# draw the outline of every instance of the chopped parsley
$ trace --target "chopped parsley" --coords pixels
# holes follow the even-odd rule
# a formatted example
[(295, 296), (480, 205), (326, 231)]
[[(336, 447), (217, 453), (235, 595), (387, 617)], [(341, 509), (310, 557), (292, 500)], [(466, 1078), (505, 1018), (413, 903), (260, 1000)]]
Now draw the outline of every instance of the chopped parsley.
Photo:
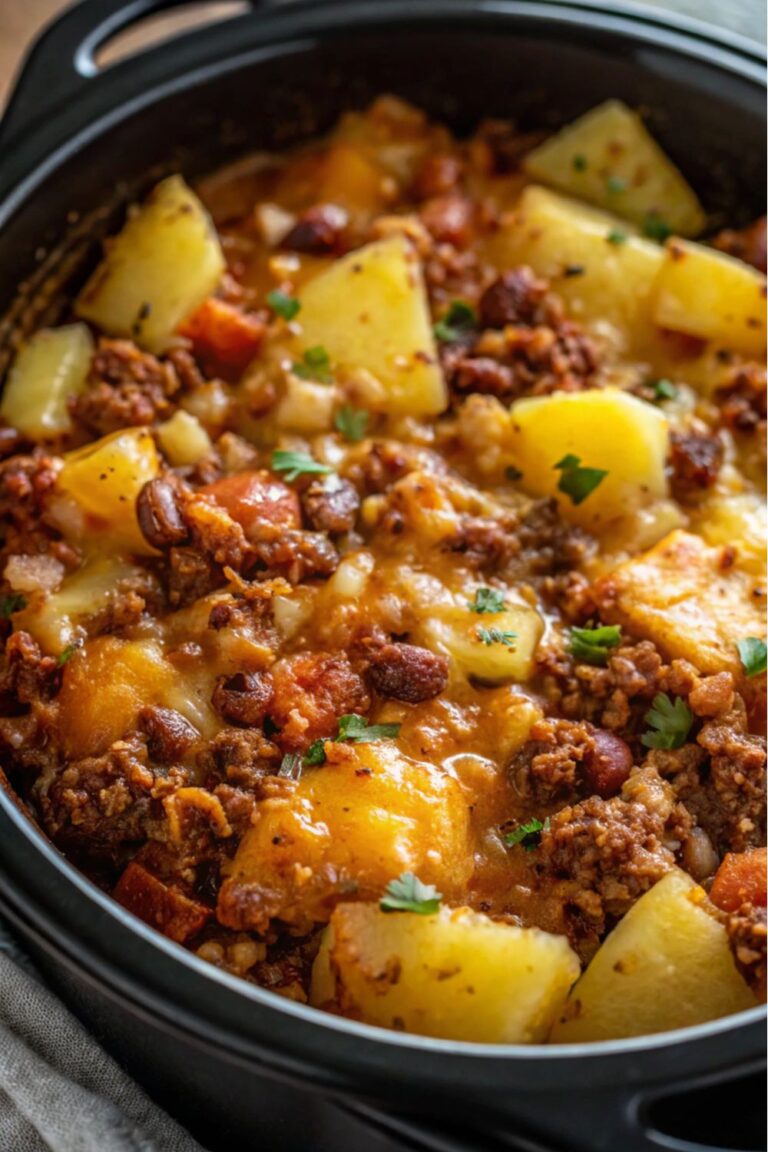
[(326, 383), (331, 382), (330, 358), (326, 349), (321, 344), (305, 350), (302, 361), (293, 363), (292, 368), (293, 373), (302, 379)]
[(609, 650), (618, 646), (621, 641), (621, 628), (617, 626), (602, 626), (594, 628), (571, 627), (568, 652), (578, 660), (592, 665), (603, 666), (607, 664)]
[(444, 343), (456, 342), (467, 336), (477, 326), (477, 316), (475, 310), (465, 301), (456, 299), (452, 301), (446, 314), (434, 326), (434, 332), (437, 339)]
[(522, 471), (513, 465), (510, 465), (505, 468), (505, 476), (507, 480), (514, 482), (522, 479), (523, 474)]
[(681, 747), (685, 742), (693, 722), (693, 716), (683, 699), (677, 696), (673, 702), (667, 694), (659, 693), (654, 698), (652, 708), (645, 714), (645, 721), (653, 731), (646, 732), (641, 738), (642, 745), (655, 749), (672, 749)]
[(615, 176), (609, 176), (606, 180), (606, 188), (611, 193), (617, 194), (625, 191), (627, 187), (627, 182), (623, 178)]
[(275, 450), (272, 455), (271, 467), (273, 471), (285, 473), (286, 482), (292, 482), (302, 475), (309, 474), (318, 474), (325, 475), (331, 473), (332, 467), (319, 463), (306, 453), (287, 450)]
[(357, 443), (365, 438), (369, 421), (369, 413), (363, 410), (356, 409), (349, 405), (345, 405), (335, 414), (334, 425), (336, 429), (348, 442)]
[(558, 483), (558, 490), (569, 496), (574, 505), (580, 505), (599, 485), (608, 474), (606, 470), (583, 466), (579, 457), (572, 454), (567, 454), (553, 467), (562, 473)]
[(423, 884), (412, 872), (405, 872), (388, 884), (379, 906), (382, 912), (395, 912), (402, 911), (411, 912), (421, 915), (432, 915), (439, 910), (442, 894), (432, 885)]
[(755, 637), (747, 637), (736, 642), (741, 662), (747, 677), (753, 677), (766, 672), (766, 646), (765, 642)]
[(294, 319), (301, 309), (301, 304), (299, 300), (279, 290), (273, 290), (268, 293), (266, 299), (269, 306), (276, 315), (287, 321)]
[(672, 233), (672, 230), (659, 214), (655, 212), (651, 212), (646, 215), (643, 225), (643, 231), (644, 235), (662, 244)]
[(283, 756), (278, 773), (280, 777), (297, 780), (301, 777), (302, 763), (302, 757), (297, 753), (289, 753)]
[(502, 630), (498, 628), (494, 627), (489, 628), (479, 627), (476, 632), (477, 637), (481, 642), (487, 646), (495, 644), (501, 644), (511, 649), (515, 649), (515, 641), (517, 638), (517, 633), (513, 631)]
[(627, 233), (620, 229), (614, 228), (609, 231), (606, 236), (608, 243), (618, 246), (623, 244), (627, 241), (628, 237)]
[(543, 822), (534, 817), (530, 821), (523, 823), (504, 836), (505, 844), (509, 847), (520, 845), (526, 850), (530, 851), (536, 848), (540, 842), (542, 831), (547, 831), (550, 826), (550, 820), (548, 816)]
[(12, 594), (0, 598), (0, 618), (5, 619), (9, 619), (11, 615), (24, 609), (27, 605), (26, 599), (21, 594)]
[(473, 603), (468, 603), (469, 610), (478, 614), (489, 613), (496, 613), (501, 612), (504, 608), (504, 595), (501, 591), (485, 587), (481, 587), (476, 590)]
[(573, 156), (572, 163), (573, 168), (575, 171), (582, 172), (588, 168), (588, 159), (584, 154), (578, 153)]
[(320, 765), (326, 761), (325, 744), (331, 742), (371, 743), (379, 740), (396, 738), (400, 730), (400, 723), (369, 724), (365, 717), (355, 714), (346, 714), (339, 717), (337, 736), (315, 740), (303, 758), (306, 765)]
[(57, 666), (62, 667), (69, 661), (81, 645), (77, 643), (71, 643), (64, 648), (57, 658)]
[(678, 389), (671, 381), (665, 378), (662, 378), (655, 381), (651, 385), (654, 391), (654, 399), (658, 401), (675, 399), (678, 394)]

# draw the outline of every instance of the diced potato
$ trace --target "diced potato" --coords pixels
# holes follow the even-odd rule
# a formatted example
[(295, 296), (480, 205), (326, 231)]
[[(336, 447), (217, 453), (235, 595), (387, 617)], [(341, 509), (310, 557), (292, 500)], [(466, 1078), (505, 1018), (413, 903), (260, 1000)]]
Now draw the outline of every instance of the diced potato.
[[(564, 516), (574, 522), (596, 530), (668, 494), (665, 467), (668, 445), (668, 426), (666, 418), (658, 408), (621, 390), (607, 388), (576, 393), (560, 393), (517, 401), (510, 410), (513, 462), (522, 473), (521, 485), (536, 496), (556, 496)], [(567, 455), (578, 456), (582, 467), (604, 470), (608, 473), (581, 503), (574, 504), (569, 495), (558, 490), (562, 472), (554, 467)]]
[(179, 408), (169, 420), (159, 425), (156, 430), (160, 446), (171, 466), (175, 467), (195, 464), (209, 455), (212, 449), (210, 437), (197, 418), (184, 410)]
[(295, 790), (260, 803), (258, 822), (245, 833), (219, 897), (218, 918), (227, 926), (263, 932), (274, 917), (302, 930), (328, 919), (335, 903), (353, 890), (361, 899), (378, 897), (392, 878), (410, 869), (426, 883), (435, 883), (447, 896), (458, 895), (472, 870), (467, 802), (456, 780), (433, 766), (407, 758), (389, 741), (335, 748), (328, 743), (329, 759), (320, 769), (306, 768)]
[(747, 264), (703, 245), (676, 239), (668, 243), (665, 258), (656, 281), (653, 314), (655, 322), (662, 327), (715, 342), (721, 347), (760, 358), (764, 357), (766, 338), (766, 278)]
[(632, 228), (619, 219), (538, 186), (529, 186), (523, 193), (514, 211), (503, 219), (502, 225), (489, 241), (488, 258), (502, 269), (524, 264), (552, 282), (553, 289), (563, 298), (571, 315), (580, 320), (598, 322), (602, 331), (609, 325), (617, 342), (623, 343), (630, 351), (645, 352), (647, 340), (654, 334), (651, 312), (652, 287), (665, 254), (660, 246), (633, 234)]
[(139, 554), (154, 554), (139, 527), (135, 506), (138, 495), (145, 483), (158, 474), (159, 460), (153, 439), (146, 429), (130, 428), (111, 434), (66, 455), (64, 466), (58, 478), (58, 491), (75, 500), (86, 516), (91, 544)]
[(525, 158), (524, 169), (534, 178), (617, 214), (642, 226), (649, 220), (661, 220), (669, 229), (682, 235), (695, 235), (702, 231), (706, 221), (705, 214), (695, 194), (682, 175), (648, 132), (639, 116), (619, 100), (609, 100), (588, 112), (547, 140)]
[(413, 250), (402, 236), (394, 236), (350, 253), (310, 281), (301, 292), (301, 311), (297, 317), (303, 331), (302, 347), (324, 346), (333, 364), (343, 369), (366, 369), (381, 381), (387, 391), (383, 410), (395, 414), (424, 416), (440, 414), (447, 405), (447, 393), (438, 360), (420, 264)]
[(333, 413), (337, 398), (334, 387), (325, 384), (302, 379), (292, 373), (287, 373), (285, 391), (274, 412), (275, 425), (280, 429), (311, 435), (331, 430), (333, 421)]
[(424, 627), (432, 645), (445, 649), (466, 676), (489, 683), (524, 681), (531, 675), (537, 646), (544, 630), (544, 624), (538, 613), (527, 604), (515, 604), (498, 613), (474, 614), (467, 608), (437, 608)]
[(212, 222), (202, 204), (180, 176), (172, 176), (158, 184), (144, 204), (131, 214), (119, 235), (107, 243), (105, 256), (76, 301), (76, 313), (113, 336), (133, 337), (143, 348), (155, 353), (164, 351), (180, 323), (197, 309), (217, 286), (225, 267), (224, 257)]
[(579, 972), (579, 961), (564, 937), (493, 921), (468, 909), (441, 909), (436, 915), (424, 916), (412, 913), (384, 913), (374, 904), (341, 904), (334, 913), (315, 965), (310, 993), (311, 1003), (338, 1005), (343, 1013), (376, 1025), (424, 1035), (484, 1043), (536, 1043), (544, 1040)]
[(708, 499), (695, 511), (694, 527), (710, 545), (733, 546), (736, 550), (735, 565), (756, 576), (766, 576), (766, 540), (768, 533), (768, 523), (764, 501), (754, 492), (717, 494)]
[(565, 1011), (549, 1038), (555, 1044), (614, 1039), (675, 1029), (722, 1017), (756, 1005), (756, 1000), (735, 967), (724, 926), (717, 920), (703, 890), (684, 871), (673, 870), (644, 894), (605, 940), (570, 995)]
[(748, 573), (723, 564), (723, 549), (710, 547), (699, 537), (677, 529), (652, 549), (622, 564), (596, 584), (596, 596), (605, 618), (625, 626), (635, 636), (652, 640), (667, 657), (687, 659), (706, 675), (728, 670), (740, 677), (742, 672), (736, 641), (747, 636), (765, 637), (765, 595), (760, 582)]
[(24, 435), (35, 438), (55, 437), (72, 429), (67, 404), (68, 398), (76, 395), (84, 389), (94, 348), (90, 332), (85, 324), (73, 324), (55, 329), (45, 329), (36, 333), (18, 354), (7, 380), (0, 405), (0, 417)]
[(365, 157), (360, 150), (348, 144), (340, 143), (331, 147), (322, 163), (318, 179), (317, 200), (339, 204), (353, 210), (373, 212), (383, 205), (382, 188), (383, 174), (372, 161)]

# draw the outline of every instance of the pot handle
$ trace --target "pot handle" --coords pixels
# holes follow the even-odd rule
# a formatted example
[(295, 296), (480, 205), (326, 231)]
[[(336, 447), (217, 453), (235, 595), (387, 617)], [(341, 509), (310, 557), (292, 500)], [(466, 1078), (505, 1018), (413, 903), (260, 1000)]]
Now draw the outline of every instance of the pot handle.
[[(5, 147), (8, 140), (29, 128), (31, 124), (52, 110), (64, 106), (84, 89), (100, 71), (95, 58), (99, 49), (115, 36), (147, 18), (184, 5), (188, 7), (190, 0), (80, 0), (45, 28), (28, 53), (20, 68), (12, 94), (0, 124), (0, 148)], [(272, 0), (246, 0), (254, 7), (268, 4)]]

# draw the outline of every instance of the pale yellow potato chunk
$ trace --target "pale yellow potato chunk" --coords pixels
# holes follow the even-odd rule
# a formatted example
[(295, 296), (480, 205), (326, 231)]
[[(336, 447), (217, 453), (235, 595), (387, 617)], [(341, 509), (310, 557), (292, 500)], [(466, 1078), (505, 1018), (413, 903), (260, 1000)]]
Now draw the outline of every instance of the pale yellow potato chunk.
[(524, 168), (533, 178), (616, 213), (642, 227), (649, 220), (661, 220), (671, 230), (683, 235), (695, 235), (702, 231), (706, 221), (705, 214), (692, 188), (647, 130), (640, 117), (621, 101), (608, 100), (579, 118), (531, 152), (524, 161)]
[(195, 464), (209, 455), (212, 450), (211, 440), (207, 432), (196, 417), (182, 409), (178, 409), (171, 418), (158, 426), (156, 432), (162, 450), (171, 465), (175, 467)]
[(436, 608), (425, 625), (430, 644), (447, 652), (464, 675), (489, 683), (499, 683), (527, 680), (532, 672), (537, 647), (544, 630), (543, 620), (533, 608), (524, 604), (515, 604), (498, 613), (475, 614), (467, 608)]
[(716, 343), (720, 347), (761, 358), (765, 355), (766, 333), (766, 278), (743, 262), (703, 245), (676, 239), (667, 245), (665, 258), (656, 281), (653, 314), (655, 322), (662, 327)]
[(596, 584), (596, 595), (606, 619), (623, 625), (635, 636), (652, 640), (668, 658), (686, 658), (703, 673), (710, 674), (726, 670), (740, 676), (741, 666), (735, 641), (748, 636), (766, 637), (764, 583), (754, 576), (731, 565), (723, 548), (709, 546), (699, 537), (678, 529), (671, 533), (652, 549), (622, 564)]
[[(576, 393), (555, 393), (549, 396), (518, 400), (510, 410), (513, 462), (522, 472), (521, 485), (536, 496), (556, 496), (564, 516), (574, 522), (596, 530), (668, 495), (665, 467), (668, 445), (668, 425), (665, 415), (656, 407), (620, 390), (607, 388)], [(582, 466), (603, 470), (608, 473), (581, 503), (574, 504), (570, 496), (557, 489), (562, 473), (554, 467), (568, 455), (578, 456)]]
[(379, 380), (387, 393), (381, 407), (389, 413), (419, 416), (436, 415), (447, 407), (447, 392), (438, 360), (420, 263), (413, 249), (402, 236), (393, 236), (347, 254), (308, 283), (301, 291), (301, 311), (297, 318), (302, 330), (302, 347), (324, 346), (334, 366), (344, 369), (365, 369)]
[[(514, 211), (504, 218), (501, 226), (488, 243), (488, 257), (501, 269), (527, 264), (539, 275), (550, 280), (553, 288), (564, 300), (571, 315), (583, 322), (597, 322), (603, 332), (608, 325), (616, 344), (640, 353), (654, 331), (651, 309), (653, 284), (665, 255), (661, 247), (635, 234), (632, 228), (620, 219), (533, 184), (525, 189)], [(578, 269), (578, 274), (566, 275), (568, 269)]]
[(754, 1007), (757, 1001), (736, 969), (724, 927), (717, 919), (704, 891), (683, 871), (673, 870), (643, 895), (605, 940), (570, 995), (563, 1014), (549, 1038), (556, 1044), (613, 1039), (667, 1031), (701, 1023)]
[(244, 835), (219, 898), (218, 918), (228, 926), (263, 931), (275, 917), (301, 930), (328, 919), (336, 903), (353, 892), (362, 899), (379, 897), (391, 879), (410, 870), (426, 883), (434, 883), (446, 896), (458, 895), (472, 870), (468, 804), (457, 781), (439, 769), (404, 756), (391, 741), (340, 747), (326, 744), (330, 759), (319, 768), (306, 767), (296, 787), (286, 786), (285, 794), (260, 802), (257, 823)]
[(711, 545), (732, 546), (736, 549), (735, 565), (755, 575), (766, 577), (766, 543), (768, 536), (768, 523), (764, 499), (754, 492), (730, 493), (715, 494), (697, 508), (693, 522), (698, 533)]
[(101, 550), (133, 552), (139, 554), (155, 554), (140, 529), (136, 513), (136, 500), (144, 484), (155, 477), (159, 470), (159, 461), (153, 438), (145, 428), (129, 428), (111, 434), (66, 455), (63, 468), (58, 478), (57, 491), (75, 500), (85, 517), (84, 526), (92, 546), (99, 545)]
[(37, 438), (55, 437), (72, 429), (66, 401), (84, 390), (94, 348), (92, 336), (85, 324), (73, 324), (55, 329), (45, 329), (36, 333), (20, 351), (11, 370), (3, 392), (0, 415), (8, 424), (27, 436)]
[(578, 959), (564, 937), (495, 922), (466, 908), (444, 908), (430, 917), (408, 912), (384, 913), (374, 904), (341, 904), (335, 911), (314, 967), (310, 995), (311, 1003), (337, 1005), (343, 1013), (376, 1025), (424, 1035), (484, 1043), (536, 1043), (544, 1040), (580, 970)]
[(216, 232), (205, 208), (180, 176), (166, 178), (156, 186), (144, 204), (130, 214), (121, 232), (107, 243), (104, 258), (78, 297), (75, 307), (77, 314), (113, 336), (131, 337), (143, 348), (156, 353), (164, 350), (178, 327), (217, 287), (226, 265)]

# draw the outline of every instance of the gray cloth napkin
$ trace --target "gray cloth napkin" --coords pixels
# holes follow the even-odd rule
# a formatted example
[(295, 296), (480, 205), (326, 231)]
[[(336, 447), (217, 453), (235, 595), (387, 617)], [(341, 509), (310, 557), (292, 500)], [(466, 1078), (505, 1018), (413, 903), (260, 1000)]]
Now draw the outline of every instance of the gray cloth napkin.
[(200, 1145), (148, 1098), (45, 986), (0, 922), (0, 1151), (5, 1152), (204, 1152)]

